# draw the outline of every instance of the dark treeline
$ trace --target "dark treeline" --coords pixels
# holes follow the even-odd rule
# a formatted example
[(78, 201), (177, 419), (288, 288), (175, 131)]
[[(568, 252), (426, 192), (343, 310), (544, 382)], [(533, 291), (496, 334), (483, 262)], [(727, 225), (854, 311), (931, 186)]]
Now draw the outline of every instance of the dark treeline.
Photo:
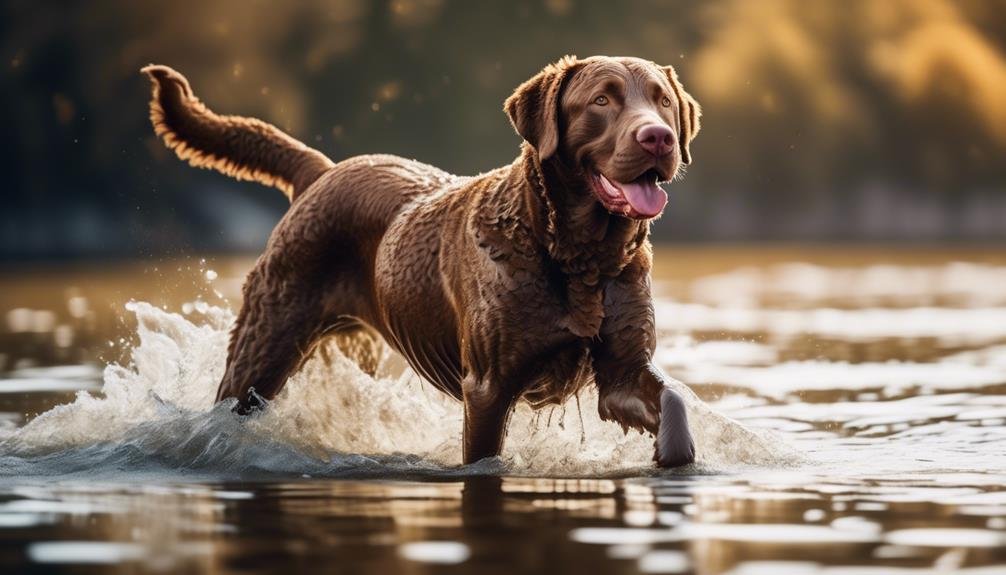
[(286, 206), (280, 193), (184, 166), (153, 139), (147, 116), (148, 85), (137, 69), (151, 61), (171, 65), (187, 74), (199, 96), (218, 112), (254, 115), (275, 123), (336, 159), (362, 153), (389, 152), (423, 160), (458, 173), (475, 173), (511, 161), (520, 142), (501, 111), (502, 101), (517, 84), (563, 53), (635, 55), (674, 65), (705, 110), (703, 132), (693, 146), (695, 161), (685, 180), (673, 185), (668, 212), (654, 230), (659, 240), (797, 240), (912, 241), (1003, 240), (1006, 233), (1006, 11), (997, 0), (851, 0), (847, 1), (759, 0), (588, 2), (584, 0), (469, 2), (439, 0), (179, 1), (94, 0), (89, 2), (9, 0), (0, 5), (0, 113), (4, 128), (0, 166), (5, 176), (0, 221), (0, 260), (173, 254), (187, 251), (257, 250)]

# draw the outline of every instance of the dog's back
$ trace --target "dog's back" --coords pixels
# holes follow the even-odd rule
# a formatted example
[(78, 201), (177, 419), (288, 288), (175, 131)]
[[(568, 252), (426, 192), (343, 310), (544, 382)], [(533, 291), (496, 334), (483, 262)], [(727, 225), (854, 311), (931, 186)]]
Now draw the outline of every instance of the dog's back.
[[(264, 348), (249, 354), (268, 370), (279, 354), (304, 355), (303, 344), (285, 352), (255, 335), (296, 330), (302, 336), (288, 339), (318, 340), (318, 333), (332, 334), (347, 354), (376, 331), (409, 359), (427, 379), (449, 394), (459, 397), (460, 362), (454, 336), (457, 321), (437, 269), (445, 222), (464, 220), (455, 213), (471, 203), (465, 200), (472, 178), (454, 176), (427, 164), (390, 155), (361, 155), (337, 163), (258, 119), (216, 115), (197, 99), (184, 76), (166, 66), (148, 66), (143, 70), (154, 83), (150, 117), (156, 132), (179, 157), (197, 167), (215, 169), (229, 176), (279, 188), (293, 203), (273, 232), (263, 256), (245, 284), (241, 323), (263, 326), (232, 337), (231, 350)], [(230, 382), (245, 380), (247, 366), (231, 365), (219, 393), (224, 396)], [(358, 359), (362, 365), (375, 363), (370, 356)], [(412, 329), (395, 329), (405, 321)], [(258, 393), (269, 397), (269, 389), (257, 389)], [(255, 313), (255, 321), (244, 316)], [(404, 250), (409, 257), (397, 257)]]

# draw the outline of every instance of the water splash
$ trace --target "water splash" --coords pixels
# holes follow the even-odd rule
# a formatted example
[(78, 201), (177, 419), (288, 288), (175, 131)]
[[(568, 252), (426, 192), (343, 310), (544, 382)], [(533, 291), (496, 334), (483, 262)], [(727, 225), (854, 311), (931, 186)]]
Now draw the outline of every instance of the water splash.
[[(618, 426), (598, 419), (596, 394), (591, 390), (549, 413), (520, 405), (511, 420), (502, 458), (461, 467), (462, 406), (422, 382), (409, 370), (399, 376), (369, 377), (331, 346), (309, 360), (264, 412), (247, 418), (232, 414), (227, 403), (214, 405), (215, 390), (224, 370), (228, 332), (235, 318), (229, 309), (205, 305), (189, 316), (171, 313), (146, 303), (135, 302), (126, 307), (136, 316), (138, 341), (128, 366), (110, 365), (105, 369), (101, 394), (79, 391), (74, 401), (42, 413), (22, 427), (0, 431), (0, 475), (58, 475), (179, 471), (189, 476), (321, 475), (517, 473), (531, 475), (602, 475), (652, 472), (652, 438), (636, 433), (623, 434)], [(795, 455), (772, 437), (752, 431), (710, 409), (684, 385), (673, 383), (686, 402), (700, 460), (685, 471), (699, 473), (730, 471), (745, 466), (781, 465), (795, 461)]]

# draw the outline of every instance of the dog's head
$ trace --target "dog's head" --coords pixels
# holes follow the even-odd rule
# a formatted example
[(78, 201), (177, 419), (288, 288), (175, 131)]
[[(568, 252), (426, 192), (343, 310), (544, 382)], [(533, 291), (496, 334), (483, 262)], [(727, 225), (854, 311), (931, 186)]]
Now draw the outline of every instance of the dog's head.
[(534, 149), (540, 162), (552, 161), (569, 176), (584, 183), (598, 202), (611, 213), (635, 219), (646, 219), (658, 216), (666, 205), (667, 195), (657, 184), (674, 179), (681, 166), (691, 163), (689, 144), (699, 130), (700, 109), (694, 99), (685, 92), (673, 68), (637, 58), (592, 57), (581, 61), (568, 55), (524, 83), (505, 101), (504, 109), (517, 131)]

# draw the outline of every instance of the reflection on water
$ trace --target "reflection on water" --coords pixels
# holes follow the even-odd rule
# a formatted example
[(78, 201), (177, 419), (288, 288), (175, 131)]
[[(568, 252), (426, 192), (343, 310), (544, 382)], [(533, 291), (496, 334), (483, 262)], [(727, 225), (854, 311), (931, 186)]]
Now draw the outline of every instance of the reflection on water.
[(64, 569), (234, 572), (331, 568), (376, 573), (449, 569), (470, 572), (594, 572), (602, 568), (630, 572), (766, 574), (1000, 572), (1006, 570), (1006, 310), (1006, 260), (984, 252), (802, 252), (677, 249), (657, 253), (658, 362), (670, 374), (688, 383), (704, 401), (689, 400), (702, 461), (677, 473), (655, 473), (648, 463), (651, 441), (599, 422), (590, 394), (561, 410), (516, 414), (503, 459), (459, 468), (460, 410), (421, 384), (390, 357), (379, 381), (368, 379), (339, 357), (311, 361), (267, 412), (249, 421), (210, 407), (238, 289), (249, 260), (113, 266), (109, 269), (5, 274), (0, 285), (0, 521), (0, 568), (20, 571)]

